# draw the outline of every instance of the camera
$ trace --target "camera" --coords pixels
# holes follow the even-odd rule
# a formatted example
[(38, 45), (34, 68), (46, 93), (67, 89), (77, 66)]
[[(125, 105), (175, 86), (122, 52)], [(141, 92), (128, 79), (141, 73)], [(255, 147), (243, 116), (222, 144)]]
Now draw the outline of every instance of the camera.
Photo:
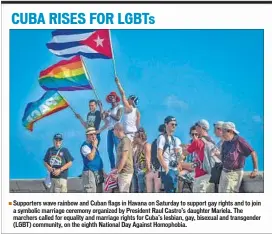
[(200, 162), (194, 162), (191, 167), (192, 168), (200, 167)]
[(178, 166), (178, 162), (175, 160), (171, 160), (169, 163), (169, 167), (176, 168)]

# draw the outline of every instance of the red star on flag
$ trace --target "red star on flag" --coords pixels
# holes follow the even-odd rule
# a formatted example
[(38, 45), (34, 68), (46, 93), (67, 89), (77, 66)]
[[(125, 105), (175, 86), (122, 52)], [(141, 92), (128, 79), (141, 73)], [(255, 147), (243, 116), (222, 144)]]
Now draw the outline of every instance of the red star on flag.
[(87, 39), (80, 42), (81, 44), (89, 46), (91, 48), (99, 53), (104, 55), (108, 57), (108, 58), (112, 58), (112, 54), (110, 41), (109, 30), (105, 30), (103, 29), (101, 30), (97, 30), (89, 37)]

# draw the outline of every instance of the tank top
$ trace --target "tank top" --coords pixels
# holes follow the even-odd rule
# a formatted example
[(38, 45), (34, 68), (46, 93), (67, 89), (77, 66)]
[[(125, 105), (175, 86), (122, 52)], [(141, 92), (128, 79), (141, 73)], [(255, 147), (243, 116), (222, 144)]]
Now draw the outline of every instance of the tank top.
[(132, 108), (132, 111), (129, 113), (124, 113), (123, 121), (124, 131), (126, 133), (133, 133), (137, 132), (136, 119), (137, 121), (137, 108)]
[[(109, 130), (113, 129), (115, 124), (118, 122), (121, 122), (119, 121), (121, 120), (117, 121), (114, 119), (110, 117), (108, 117), (109, 123), (108, 128)], [(122, 105), (118, 104), (116, 107), (112, 108), (109, 110), (110, 114), (116, 115), (119, 109), (122, 108)]]
[[(146, 160), (143, 148), (141, 151), (136, 150), (135, 155), (136, 153), (135, 158), (135, 168), (136, 170), (145, 172), (147, 171), (146, 164)], [(146, 142), (144, 145), (145, 147)]]

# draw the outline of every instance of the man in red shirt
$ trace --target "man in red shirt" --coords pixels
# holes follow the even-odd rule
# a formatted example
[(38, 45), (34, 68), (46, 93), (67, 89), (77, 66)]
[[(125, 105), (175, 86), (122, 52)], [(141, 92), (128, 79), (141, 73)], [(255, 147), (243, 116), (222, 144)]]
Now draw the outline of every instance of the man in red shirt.
[(199, 136), (199, 138), (194, 139), (193, 142), (189, 145), (183, 148), (183, 154), (185, 155), (195, 153), (196, 157), (195, 162), (191, 164), (193, 165), (191, 166), (195, 168), (195, 180), (193, 188), (193, 192), (196, 193), (210, 193), (215, 191), (215, 189), (214, 184), (210, 183), (209, 184), (210, 176), (207, 172), (202, 169), (202, 165), (204, 158), (204, 152), (205, 144), (201, 138), (205, 138), (208, 141), (212, 141), (208, 134), (209, 126), (209, 124), (207, 120), (202, 119), (197, 122), (195, 126), (196, 126), (196, 130)]

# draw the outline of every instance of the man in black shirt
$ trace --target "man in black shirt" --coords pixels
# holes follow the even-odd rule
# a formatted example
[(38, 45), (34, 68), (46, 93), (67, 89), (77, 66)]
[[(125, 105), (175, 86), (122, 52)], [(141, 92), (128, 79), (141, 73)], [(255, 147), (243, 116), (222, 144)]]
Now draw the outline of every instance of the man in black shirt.
[[(102, 118), (101, 119), (102, 106), (101, 102), (97, 102), (96, 100), (90, 100), (89, 103), (90, 112), (87, 114), (87, 118), (85, 122), (79, 114), (76, 114), (76, 116), (80, 121), (85, 128), (94, 127), (96, 130), (98, 144), (99, 146), (100, 140), (100, 133), (107, 128), (107, 119), (103, 120), (105, 124), (104, 125), (100, 130), (100, 125)], [(98, 104), (100, 110), (96, 110), (97, 104)]]
[(44, 164), (47, 169), (50, 173), (51, 181), (52, 185), (51, 186), (51, 192), (58, 193), (60, 192), (63, 193), (67, 192), (67, 186), (68, 168), (70, 168), (72, 164), (73, 158), (67, 148), (62, 147), (63, 137), (61, 136), (63, 135), (58, 133), (54, 135), (53, 142), (54, 142), (54, 146), (48, 149), (44, 158)]

